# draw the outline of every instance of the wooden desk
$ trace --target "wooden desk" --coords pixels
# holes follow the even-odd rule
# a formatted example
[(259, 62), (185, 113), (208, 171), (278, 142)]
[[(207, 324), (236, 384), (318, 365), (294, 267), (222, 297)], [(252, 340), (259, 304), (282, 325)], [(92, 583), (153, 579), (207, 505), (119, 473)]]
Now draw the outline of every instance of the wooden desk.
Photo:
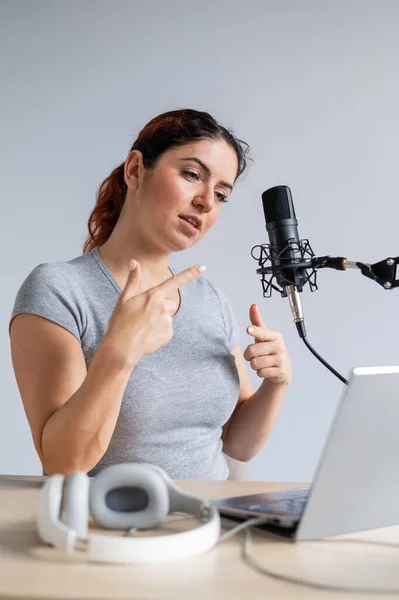
[[(55, 599), (78, 598), (126, 599), (209, 600), (289, 599), (302, 600), (366, 597), (381, 600), (382, 594), (363, 595), (346, 592), (334, 592), (314, 589), (276, 580), (259, 573), (243, 561), (241, 555), (244, 534), (240, 533), (205, 554), (176, 563), (161, 565), (123, 565), (97, 564), (86, 562), (83, 554), (69, 557), (58, 550), (42, 544), (36, 532), (36, 514), (38, 494), (43, 477), (0, 476), (0, 598), (25, 599), (38, 598)], [(399, 590), (399, 527), (392, 527), (323, 541), (294, 543), (272, 540), (257, 532), (252, 534), (251, 554), (258, 563), (277, 573), (297, 576), (325, 583)], [(178, 481), (178, 485), (184, 490), (206, 499), (253, 493), (298, 486), (302, 484), (231, 481)], [(348, 538), (386, 542), (386, 546), (347, 542)], [(188, 520), (168, 524), (174, 529), (187, 527)], [(399, 597), (399, 593), (385, 598)]]

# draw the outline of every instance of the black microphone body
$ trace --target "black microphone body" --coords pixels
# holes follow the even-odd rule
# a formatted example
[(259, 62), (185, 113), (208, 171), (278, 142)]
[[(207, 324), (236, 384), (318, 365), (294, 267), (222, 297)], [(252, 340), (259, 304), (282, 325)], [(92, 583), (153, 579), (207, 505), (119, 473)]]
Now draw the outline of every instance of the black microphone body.
[(277, 283), (281, 286), (283, 297), (288, 296), (291, 310), (300, 338), (306, 338), (306, 333), (300, 298), (298, 292), (302, 292), (303, 286), (308, 279), (306, 269), (302, 266), (295, 267), (295, 263), (303, 263), (303, 254), (300, 243), (298, 231), (298, 224), (294, 208), (290, 187), (281, 185), (266, 190), (262, 195), (263, 208), (269, 240), (270, 255), (273, 273)]
[[(287, 286), (294, 285), (297, 291), (302, 291), (303, 287), (307, 280), (307, 274), (303, 264), (303, 256), (298, 231), (298, 223), (296, 216), (290, 188), (282, 185), (267, 189), (262, 195), (263, 207), (270, 244), (270, 257), (276, 281), (283, 289), (282, 295), (287, 296)], [(295, 263), (302, 263), (302, 266), (295, 267)]]

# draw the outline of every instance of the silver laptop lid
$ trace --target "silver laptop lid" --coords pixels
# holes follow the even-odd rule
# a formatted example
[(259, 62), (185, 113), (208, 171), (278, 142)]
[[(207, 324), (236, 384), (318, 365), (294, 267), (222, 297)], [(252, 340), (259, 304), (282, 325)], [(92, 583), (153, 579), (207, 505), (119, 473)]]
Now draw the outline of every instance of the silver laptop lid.
[(307, 505), (296, 535), (296, 540), (315, 539), (326, 536), (392, 525), (399, 523), (399, 366), (386, 367), (365, 367), (353, 369), (346, 389), (332, 424), (316, 473)]

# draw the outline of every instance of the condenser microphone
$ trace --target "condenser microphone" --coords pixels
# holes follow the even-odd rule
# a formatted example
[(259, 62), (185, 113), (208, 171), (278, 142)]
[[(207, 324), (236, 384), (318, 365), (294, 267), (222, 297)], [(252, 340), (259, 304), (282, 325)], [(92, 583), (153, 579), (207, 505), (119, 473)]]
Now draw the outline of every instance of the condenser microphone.
[[(304, 285), (308, 283), (312, 291), (317, 290), (315, 266), (343, 269), (343, 259), (327, 257), (314, 258), (314, 254), (307, 239), (299, 240), (298, 226), (290, 187), (281, 185), (266, 190), (262, 195), (263, 207), (268, 235), (270, 243), (259, 246), (260, 250), (259, 262), (260, 268), (257, 272), (262, 274), (262, 284), (264, 288), (264, 296), (270, 296), (272, 288), (276, 290), (284, 297), (288, 297), (292, 314), (299, 336), (315, 357), (344, 383), (349, 382), (341, 375), (324, 359), (316, 352), (307, 339), (300, 295)], [(271, 279), (267, 282), (265, 287), (264, 274), (272, 273)], [(265, 267), (265, 263), (270, 259), (272, 267)]]
[(288, 297), (294, 321), (301, 339), (306, 336), (301, 300), (298, 292), (302, 291), (304, 285), (309, 279), (303, 260), (303, 246), (299, 238), (298, 227), (291, 191), (288, 186), (280, 185), (266, 190), (262, 195), (263, 208), (269, 240), (269, 246), (272, 271), (277, 283), (281, 288), (282, 296)]
[[(375, 281), (386, 290), (394, 289), (399, 286), (399, 281), (396, 277), (397, 266), (399, 265), (399, 256), (388, 258), (373, 264), (350, 261), (341, 256), (336, 257), (324, 256), (316, 257), (307, 239), (299, 239), (298, 226), (291, 191), (288, 186), (280, 185), (266, 190), (262, 195), (263, 208), (269, 240), (270, 244), (263, 244), (252, 247), (251, 255), (257, 260), (259, 267), (256, 272), (262, 276), (263, 297), (270, 297), (273, 290), (279, 292), (282, 297), (288, 297), (293, 317), (298, 333), (304, 343), (316, 358), (344, 383), (349, 382), (341, 375), (324, 359), (315, 350), (308, 341), (305, 327), (300, 295), (305, 284), (309, 284), (310, 290), (314, 291), (318, 289), (317, 282), (317, 269), (329, 268), (341, 271), (349, 269), (359, 269), (363, 275)], [(272, 275), (268, 280), (267, 275)], [(271, 266), (267, 266), (270, 260)]]

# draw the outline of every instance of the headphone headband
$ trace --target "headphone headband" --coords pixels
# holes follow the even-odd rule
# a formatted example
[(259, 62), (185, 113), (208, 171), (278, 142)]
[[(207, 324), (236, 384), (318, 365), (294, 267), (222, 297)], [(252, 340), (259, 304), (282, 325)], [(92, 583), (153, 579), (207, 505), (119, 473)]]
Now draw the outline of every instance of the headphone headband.
[[(72, 555), (78, 547), (85, 550), (90, 560), (109, 562), (161, 563), (179, 560), (202, 553), (210, 549), (217, 543), (220, 533), (220, 516), (216, 508), (196, 497), (180, 491), (162, 468), (149, 464), (128, 463), (106, 467), (92, 481), (82, 470), (65, 477), (58, 474), (48, 477), (40, 491), (38, 519), (38, 533), (43, 540)], [(167, 514), (176, 511), (191, 514), (203, 523), (195, 529), (154, 537), (118, 537), (88, 532), (89, 510), (95, 521), (103, 527), (111, 529), (148, 528), (159, 525)], [(64, 502), (64, 512), (61, 520), (61, 510)]]

